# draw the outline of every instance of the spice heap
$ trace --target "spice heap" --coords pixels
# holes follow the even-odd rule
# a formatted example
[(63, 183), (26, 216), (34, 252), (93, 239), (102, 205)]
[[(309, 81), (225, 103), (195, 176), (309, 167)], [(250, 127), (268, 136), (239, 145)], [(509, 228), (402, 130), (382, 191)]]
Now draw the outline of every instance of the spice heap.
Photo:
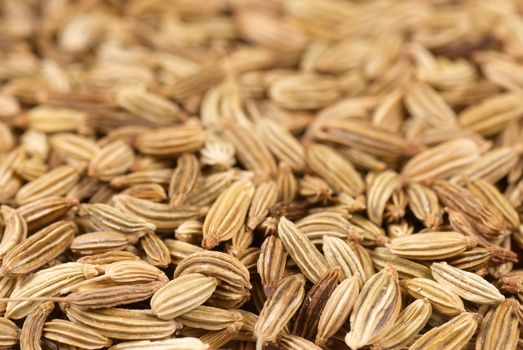
[(523, 321), (523, 267), (518, 263), (523, 247), (523, 9), (521, 2), (504, 0), (450, 1), (240, 0), (79, 0), (2, 0), (0, 10), (0, 349), (45, 350), (86, 349), (135, 350), (272, 349), (515, 349), (523, 344), (518, 325)]

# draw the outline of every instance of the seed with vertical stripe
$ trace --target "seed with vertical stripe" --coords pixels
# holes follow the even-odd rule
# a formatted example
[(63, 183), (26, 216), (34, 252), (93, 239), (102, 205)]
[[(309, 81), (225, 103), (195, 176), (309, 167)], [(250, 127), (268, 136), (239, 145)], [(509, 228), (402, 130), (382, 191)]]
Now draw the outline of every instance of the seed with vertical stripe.
[(102, 335), (98, 332), (90, 328), (82, 326), (67, 320), (55, 319), (49, 321), (44, 324), (43, 335), (46, 338), (60, 343), (78, 347), (84, 349), (90, 349), (94, 350), (109, 346), (113, 343), (110, 339)]
[(392, 328), (401, 310), (401, 295), (397, 271), (390, 265), (371, 277), (364, 285), (359, 295), (350, 318), (351, 331), (345, 337), (346, 344), (352, 349), (357, 349), (366, 345), (371, 344), (377, 341)]
[(170, 207), (174, 208), (184, 203), (188, 195), (195, 187), (198, 181), (200, 174), (200, 165), (196, 156), (189, 154), (184, 154), (178, 158), (176, 167), (172, 175), (169, 186)]

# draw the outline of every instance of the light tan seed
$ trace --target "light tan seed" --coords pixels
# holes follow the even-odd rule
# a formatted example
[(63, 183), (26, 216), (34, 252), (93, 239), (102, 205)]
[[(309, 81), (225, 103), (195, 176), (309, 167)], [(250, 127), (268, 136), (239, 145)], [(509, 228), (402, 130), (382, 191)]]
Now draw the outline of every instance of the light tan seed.
[(191, 154), (184, 154), (178, 158), (177, 165), (173, 173), (169, 186), (169, 195), (171, 208), (175, 208), (184, 203), (188, 195), (195, 187), (198, 181), (200, 174), (200, 165), (197, 158)]
[(511, 120), (519, 120), (523, 115), (523, 106), (518, 94), (512, 93), (506, 93), (492, 96), (462, 111), (459, 116), (459, 123), (463, 128), (480, 134), (486, 136), (490, 136), (502, 130)]
[(437, 229), (441, 224), (443, 220), (442, 216), (443, 212), (442, 208), (440, 207), (436, 193), (429, 188), (417, 183), (413, 183), (408, 186), (407, 191), (409, 207), (416, 217), (423, 222), (426, 227), (433, 230)]
[(174, 157), (184, 153), (197, 151), (203, 146), (206, 137), (206, 133), (202, 128), (195, 126), (177, 126), (143, 132), (136, 139), (135, 147), (142, 153), (148, 155), (162, 157)]
[(48, 140), (52, 150), (67, 159), (69, 158), (80, 161), (89, 162), (99, 151), (99, 146), (92, 140), (84, 136), (71, 133), (62, 133), (51, 136)]
[(354, 275), (358, 274), (363, 284), (373, 273), (367, 275), (367, 272), (363, 267), (358, 254), (352, 248), (352, 247), (339, 238), (324, 236), (323, 239), (323, 249), (327, 262), (330, 267), (340, 266), (343, 278), (349, 278)]
[(281, 161), (287, 163), (294, 171), (303, 171), (305, 164), (305, 152), (303, 147), (294, 136), (278, 123), (268, 118), (261, 118), (255, 122), (256, 131), (260, 136), (261, 140), (266, 144), (270, 151)]
[(105, 276), (115, 282), (120, 283), (145, 283), (155, 281), (160, 281), (167, 282), (168, 280), (167, 276), (160, 269), (140, 260), (125, 260), (121, 261), (113, 262), (105, 268)]
[(243, 263), (242, 263), (231, 255), (220, 252), (203, 250), (203, 251), (194, 253), (188, 256), (177, 265), (174, 275), (175, 278), (190, 273), (199, 273), (217, 278), (220, 282), (220, 284), (224, 283), (233, 286), (246, 288), (250, 289), (252, 287), (249, 278), (249, 272)]
[(385, 206), (393, 194), (400, 186), (400, 180), (398, 174), (393, 171), (389, 170), (377, 175), (368, 186), (367, 193), (367, 210), (370, 220), (376, 224), (381, 226), (385, 209)]
[(15, 347), (18, 342), (20, 330), (15, 323), (4, 317), (0, 317), (0, 349), (11, 349)]
[(426, 150), (413, 157), (406, 163), (401, 172), (402, 180), (410, 183), (417, 182), (422, 182), (426, 180), (439, 179), (444, 179), (459, 173), (478, 160), (480, 156), (480, 150), (476, 142), (471, 139), (465, 138), (461, 138), (448, 141)]
[(307, 164), (316, 174), (324, 180), (338, 193), (344, 192), (349, 195), (356, 196), (362, 193), (364, 189), (364, 183), (360, 176), (349, 161), (345, 159), (333, 149), (324, 145), (317, 144), (313, 144), (308, 146), (306, 150)]
[(76, 237), (71, 244), (70, 249), (77, 254), (88, 255), (102, 253), (115, 250), (123, 250), (128, 245), (128, 241), (125, 235), (117, 232), (105, 231), (98, 232), (93, 232), (80, 235)]
[(115, 262), (134, 260), (140, 260), (140, 258), (131, 252), (125, 251), (109, 251), (109, 252), (90, 255), (84, 256), (79, 258), (76, 262), (79, 262), (101, 266), (103, 268), (108, 267), (106, 266)]
[(48, 339), (62, 344), (66, 344), (84, 349), (89, 349), (93, 350), (111, 346), (112, 342), (110, 339), (102, 335), (98, 332), (87, 327), (84, 327), (70, 321), (58, 319), (53, 319), (53, 320), (45, 322), (43, 330), (43, 336)]
[(499, 292), (497, 288), (481, 277), (473, 273), (461, 270), (449, 265), (445, 262), (440, 263), (433, 263), (431, 267), (432, 274), (435, 280), (462, 298), (469, 301), (480, 304), (496, 304), (501, 302), (506, 298)]
[(165, 281), (153, 281), (148, 283), (138, 284), (120, 285), (112, 283), (101, 284), (92, 283), (93, 289), (88, 288), (74, 292), (63, 298), (64, 302), (83, 309), (102, 309), (123, 305), (137, 303), (150, 298), (159, 288), (165, 284)]
[(207, 350), (209, 347), (197, 338), (187, 337), (181, 337), (181, 338), (161, 340), (155, 341), (140, 341), (122, 342), (109, 348), (111, 350)]
[(179, 225), (187, 220), (197, 218), (203, 212), (194, 206), (182, 205), (173, 210), (170, 205), (163, 203), (157, 203), (147, 200), (134, 197), (124, 194), (119, 194), (112, 197), (111, 199), (116, 209), (120, 210), (124, 213), (134, 216), (143, 220), (149, 225), (154, 225), (159, 232), (172, 232), (172, 230), (177, 228)]
[(482, 179), (491, 183), (495, 183), (507, 175), (515, 166), (518, 160), (518, 156), (516, 150), (511, 147), (497, 147), (481, 155), (481, 157), (459, 172), (456, 176), (462, 176), (469, 179)]
[(416, 82), (409, 85), (404, 99), (407, 109), (413, 117), (424, 120), (431, 125), (439, 128), (456, 129), (458, 126), (457, 116), (450, 106), (446, 103), (440, 94), (433, 89), (430, 85), (423, 82)]
[(51, 171), (35, 180), (31, 181), (22, 187), (16, 194), (16, 202), (20, 205), (27, 204), (33, 201), (44, 198), (54, 196), (61, 196), (65, 194), (75, 185), (79, 178), (78, 170), (72, 166), (64, 165), (51, 170)]
[(167, 125), (175, 122), (184, 121), (186, 118), (178, 106), (173, 102), (163, 97), (153, 93), (145, 91), (139, 88), (121, 88), (116, 92), (115, 101), (122, 108), (142, 118), (150, 121), (156, 124), (162, 124)]
[(440, 284), (432, 280), (421, 278), (412, 278), (414, 279), (403, 280), (401, 283), (405, 290), (412, 296), (417, 299), (426, 299), (431, 304), (434, 311), (446, 316), (455, 316), (465, 311), (463, 302), (457, 294), (445, 288)]
[(246, 168), (255, 172), (260, 178), (265, 180), (277, 173), (276, 162), (267, 147), (255, 133), (252, 126), (242, 125), (236, 122), (228, 121), (223, 124), (221, 131), (225, 139), (231, 143), (236, 150), (236, 154), (239, 162)]
[(125, 173), (133, 166), (134, 154), (132, 148), (123, 141), (117, 140), (102, 147), (92, 158), (89, 163), (88, 174), (90, 176), (96, 177), (103, 181), (109, 181), (116, 177)]
[(284, 162), (280, 162), (278, 166), (278, 174), (276, 179), (277, 185), (278, 198), (278, 202), (282, 202), (287, 203), (294, 201), (298, 193), (298, 184), (297, 180), (288, 164)]
[(509, 230), (516, 230), (520, 223), (520, 219), (518, 213), (506, 197), (492, 184), (484, 180), (478, 179), (467, 182), (467, 187), (471, 192), (475, 196), (482, 199), (483, 202), (488, 203), (499, 211), (503, 216), (509, 225)]
[(216, 288), (218, 282), (215, 278), (197, 273), (190, 273), (176, 278), (166, 284), (155, 293), (151, 300), (151, 308), (153, 313), (159, 318), (167, 320), (173, 319), (203, 304), (212, 294)]
[(187, 199), (187, 203), (191, 205), (200, 206), (206, 206), (212, 204), (219, 195), (235, 180), (236, 176), (236, 171), (232, 169), (227, 171), (215, 173), (206, 177), (202, 180), (200, 185), (191, 193), (189, 195)]
[(220, 195), (211, 207), (205, 219), (203, 227), (203, 236), (202, 247), (206, 249), (212, 249), (221, 242), (231, 239), (233, 235), (241, 229), (246, 217), (254, 192), (254, 186), (248, 181), (237, 181), (224, 191)]
[(359, 274), (356, 274), (343, 280), (334, 290), (327, 300), (323, 309), (321, 312), (318, 323), (318, 329), (315, 342), (318, 346), (323, 346), (327, 340), (333, 336), (343, 325), (350, 315), (352, 309), (356, 302), (362, 284)]
[(411, 260), (398, 257), (391, 253), (389, 249), (385, 248), (378, 247), (371, 252), (372, 261), (376, 269), (379, 270), (383, 268), (388, 264), (390, 264), (395, 267), (398, 272), (399, 276), (406, 279), (418, 277), (425, 278), (431, 278), (431, 273), (430, 268), (425, 265), (419, 263)]
[(166, 239), (164, 242), (168, 249), (171, 256), (172, 261), (174, 264), (178, 264), (184, 259), (193, 253), (205, 251), (200, 245), (201, 244), (196, 245), (192, 243), (186, 242), (179, 240)]
[(468, 249), (474, 248), (477, 244), (477, 240), (473, 237), (469, 237), (457, 232), (448, 231), (450, 232), (425, 232), (396, 238), (392, 240), (388, 247), (392, 253), (400, 257), (418, 260), (441, 260), (449, 258), (463, 252)]
[(431, 304), (425, 299), (419, 299), (410, 304), (401, 312), (392, 328), (382, 337), (384, 338), (371, 346), (371, 349), (392, 349), (403, 348), (412, 341), (426, 324), (430, 317), (432, 312)]
[(308, 202), (313, 203), (326, 203), (332, 199), (333, 191), (330, 187), (325, 181), (318, 177), (306, 175), (299, 182), (299, 193), (301, 196), (306, 198)]
[(40, 350), (41, 348), (40, 343), (46, 318), (51, 314), (54, 309), (54, 302), (44, 302), (29, 314), (25, 320), (20, 333), (20, 345), (21, 349), (34, 350)]
[(80, 211), (80, 215), (85, 215), (91, 222), (94, 226), (103, 231), (113, 231), (125, 234), (130, 242), (132, 243), (138, 238), (143, 236), (148, 232), (152, 232), (156, 229), (155, 225), (135, 215), (129, 214), (116, 209), (106, 204), (96, 203), (97, 204), (88, 205), (82, 204)]
[(19, 214), (24, 218), (27, 224), (29, 232), (31, 232), (52, 223), (66, 215), (68, 211), (75, 208), (78, 204), (78, 200), (59, 197), (47, 197), (37, 200), (36, 200), (21, 206), (16, 209)]
[(285, 268), (287, 260), (287, 252), (286, 252), (282, 241), (278, 238), (274, 236), (270, 236), (266, 238), (261, 247), (261, 251), (257, 263), (257, 271), (260, 276), (261, 281), (263, 285), (265, 294), (269, 299), (277, 288), (284, 276)]
[(148, 340), (161, 339), (171, 335), (176, 331), (177, 325), (175, 321), (170, 321), (162, 320), (154, 316), (150, 310), (140, 310), (113, 308), (96, 310), (82, 310), (74, 306), (67, 306), (65, 312), (68, 318), (72, 321), (81, 325), (94, 329), (104, 336), (111, 338), (125, 340)]
[[(36, 273), (22, 285), (18, 287), (11, 293), (11, 297), (20, 299), (27, 298), (52, 297), (58, 296), (62, 289), (70, 287), (95, 277), (99, 274), (95, 266), (87, 264), (75, 262), (71, 262), (57, 265), (46, 269), (41, 270)], [(13, 319), (20, 319), (26, 316), (38, 306), (40, 302), (37, 300), (27, 300), (25, 301), (12, 301), (7, 304), (6, 312), (6, 316)]]
[(517, 313), (520, 306), (516, 300), (512, 299), (508, 299), (503, 302), (488, 312), (481, 322), (480, 329), (476, 341), (476, 350), (484, 349), (486, 350), (501, 349), (516, 349), (518, 345), (519, 333), (519, 326)]
[(294, 335), (289, 334), (285, 334), (277, 341), (278, 345), (287, 350), (320, 350), (321, 348), (310, 341), (301, 337)]
[(261, 183), (256, 186), (255, 190), (249, 210), (247, 218), (247, 226), (250, 230), (254, 230), (267, 216), (271, 207), (276, 203), (278, 195), (278, 189), (275, 181), (270, 180)]
[(162, 202), (167, 199), (167, 195), (165, 189), (161, 185), (153, 183), (148, 184), (140, 184), (131, 186), (123, 191), (122, 190), (122, 194), (126, 194), (136, 198), (148, 200), (155, 202)]
[(327, 262), (325, 258), (316, 248), (303, 232), (301, 232), (295, 224), (283, 217), (279, 221), (278, 230), (279, 236), (283, 243), (288, 253), (296, 264), (298, 265), (301, 271), (311, 282), (315, 283), (319, 281), (322, 276), (327, 272)]
[(478, 315), (470, 312), (464, 312), (442, 325), (438, 327), (433, 328), (418, 339), (409, 347), (409, 350), (433, 350), (445, 348), (446, 349), (462, 349), (474, 335), (478, 325)]
[(15, 246), (26, 238), (28, 229), (25, 219), (14, 209), (8, 206), (2, 205), (0, 211), (2, 215), (4, 228), (1, 241), (0, 242), (0, 257), (2, 257), (10, 250)]
[(68, 248), (72, 242), (77, 231), (76, 225), (70, 221), (59, 221), (48, 226), (27, 238), (6, 253), (3, 259), (0, 271), (0, 275), (8, 277), (15, 277), (23, 275), (35, 270), (49, 262), (58, 256)]
[(116, 177), (111, 180), (110, 183), (111, 186), (117, 188), (123, 188), (128, 187), (133, 185), (137, 185), (149, 183), (153, 183), (161, 185), (169, 184), (172, 174), (173, 170), (171, 169), (160, 168), (160, 169), (143, 170), (139, 170), (129, 174)]
[(287, 324), (291, 318), (298, 309), (304, 297), (305, 291), (304, 292), (305, 279), (302, 274), (287, 276), (280, 284), (271, 297), (267, 299), (260, 314), (255, 326), (256, 346), (256, 350), (262, 350), (265, 343), (274, 340)]

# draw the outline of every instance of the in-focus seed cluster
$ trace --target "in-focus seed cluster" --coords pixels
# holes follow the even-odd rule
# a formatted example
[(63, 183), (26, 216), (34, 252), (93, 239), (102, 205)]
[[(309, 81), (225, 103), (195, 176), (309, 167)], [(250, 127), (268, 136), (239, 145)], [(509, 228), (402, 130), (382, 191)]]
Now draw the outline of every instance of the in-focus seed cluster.
[(523, 6), (516, 0), (351, 1), (347, 0), (0, 0), (0, 349), (43, 350), (247, 350), (440, 349), (513, 350), (523, 348), (520, 325), (523, 321), (523, 223)]

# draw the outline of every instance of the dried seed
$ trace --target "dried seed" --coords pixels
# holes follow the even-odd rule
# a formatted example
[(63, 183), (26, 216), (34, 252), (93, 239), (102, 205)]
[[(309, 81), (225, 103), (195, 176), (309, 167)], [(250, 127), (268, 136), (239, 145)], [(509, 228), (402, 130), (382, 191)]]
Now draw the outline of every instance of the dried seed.
[(442, 325), (438, 327), (433, 328), (418, 339), (409, 347), (409, 350), (425, 350), (440, 349), (443, 347), (451, 349), (456, 349), (463, 348), (472, 337), (477, 329), (478, 323), (478, 315), (470, 312), (464, 312)]
[(445, 316), (455, 316), (466, 311), (463, 302), (460, 297), (450, 290), (446, 289), (440, 284), (431, 280), (423, 278), (412, 278), (414, 279), (403, 280), (401, 283), (405, 290), (412, 296), (417, 299), (426, 299), (432, 306), (435, 311)]
[(295, 224), (283, 217), (282, 217), (278, 226), (278, 230), (279, 236), (283, 243), (288, 253), (295, 263), (299, 266), (302, 273), (313, 283), (317, 283), (326, 272), (327, 270), (327, 262), (325, 258), (316, 248), (306, 235), (301, 232)]
[(41, 349), (40, 343), (40, 339), (42, 335), (45, 322), (46, 318), (51, 314), (54, 308), (54, 302), (44, 302), (29, 314), (25, 320), (20, 333), (20, 347), (24, 349), (33, 350), (37, 350)]
[(401, 296), (397, 271), (390, 265), (371, 277), (364, 285), (359, 295), (350, 318), (351, 331), (346, 335), (345, 340), (346, 344), (352, 349), (357, 349), (365, 345), (373, 343), (378, 340), (392, 328), (401, 310)]
[(357, 252), (354, 251), (351, 246), (339, 238), (324, 236), (323, 239), (323, 249), (327, 262), (330, 267), (335, 267), (339, 266), (341, 269), (342, 275), (345, 279), (355, 275), (358, 274), (363, 283), (369, 278), (370, 278), (374, 271), (370, 274), (364, 269)]
[(408, 185), (407, 192), (409, 203), (409, 207), (416, 217), (423, 222), (426, 227), (433, 230), (437, 229), (441, 224), (443, 220), (442, 217), (443, 212), (441, 207), (439, 205), (436, 193), (429, 188), (417, 183)]
[(508, 299), (489, 311), (482, 320), (476, 342), (476, 349), (516, 349), (519, 337), (519, 326), (517, 314), (517, 308), (520, 307), (518, 302), (513, 299)]
[(170, 207), (175, 208), (184, 203), (188, 195), (195, 187), (198, 181), (200, 174), (200, 166), (197, 158), (191, 154), (184, 154), (178, 158), (177, 165), (173, 173), (169, 186)]
[(265, 219), (269, 212), (269, 208), (276, 204), (277, 199), (278, 195), (277, 184), (271, 180), (260, 183), (256, 187), (249, 210), (247, 218), (247, 227), (251, 230), (253, 230)]
[(203, 304), (212, 294), (216, 288), (218, 282), (215, 278), (197, 273), (189, 273), (176, 278), (166, 284), (157, 291), (155, 293), (151, 300), (151, 308), (153, 313), (158, 317), (165, 320), (171, 320)]
[(45, 322), (43, 330), (43, 336), (48, 339), (62, 344), (66, 344), (84, 349), (98, 349), (111, 346), (112, 343), (110, 339), (102, 335), (96, 331), (87, 327), (84, 327), (70, 321), (58, 319), (53, 319), (53, 320)]
[(111, 350), (206, 350), (209, 348), (202, 341), (196, 338), (186, 337), (181, 337), (181, 338), (161, 340), (155, 341), (138, 341), (122, 342), (109, 348)]
[(254, 192), (254, 187), (249, 181), (237, 181), (231, 185), (228, 189), (221, 193), (210, 209), (205, 219), (203, 227), (203, 236), (202, 247), (206, 249), (212, 249), (221, 242), (231, 239), (233, 235), (240, 230), (246, 217)]
[(131, 147), (122, 141), (118, 140), (104, 146), (94, 155), (90, 161), (88, 171), (89, 176), (96, 177), (103, 181), (109, 181), (116, 177), (125, 173), (133, 166), (134, 154)]
[(448, 231), (450, 232), (425, 232), (396, 238), (392, 240), (388, 247), (393, 254), (404, 258), (408, 258), (416, 260), (443, 260), (457, 255), (468, 249), (474, 248), (477, 244), (476, 238), (466, 236), (456, 232)]
[(0, 317), (0, 349), (11, 349), (15, 347), (18, 342), (20, 330), (15, 323), (4, 317)]
[(77, 231), (76, 225), (70, 221), (57, 221), (27, 238), (6, 253), (3, 259), (0, 271), (0, 275), (8, 277), (15, 277), (23, 275), (35, 270), (49, 262), (58, 256), (70, 246)]
[(304, 292), (305, 278), (300, 274), (287, 276), (279, 285), (272, 296), (265, 303), (261, 311), (255, 327), (255, 333), (257, 346), (257, 350), (261, 350), (266, 342), (274, 340), (287, 324), (291, 318), (298, 309), (304, 297), (305, 291)]
[(261, 281), (263, 285), (265, 294), (267, 297), (271, 297), (284, 276), (286, 261), (287, 263), (287, 252), (286, 252), (282, 241), (278, 238), (274, 236), (268, 236), (262, 244), (260, 255), (257, 264), (257, 272), (259, 273)]
[(136, 139), (135, 147), (144, 154), (161, 157), (174, 157), (184, 153), (197, 151), (202, 147), (205, 141), (206, 135), (205, 131), (199, 127), (193, 126), (177, 126), (143, 132)]
[(102, 253), (109, 251), (126, 249), (124, 248), (128, 245), (128, 241), (125, 235), (117, 232), (105, 231), (98, 232), (93, 232), (80, 235), (75, 238), (71, 244), (70, 249), (77, 254), (88, 255)]
[(499, 292), (497, 288), (481, 277), (473, 273), (461, 270), (449, 265), (445, 262), (433, 263), (431, 267), (433, 278), (439, 283), (464, 299), (481, 304), (496, 304), (501, 302), (504, 300), (504, 296)]

